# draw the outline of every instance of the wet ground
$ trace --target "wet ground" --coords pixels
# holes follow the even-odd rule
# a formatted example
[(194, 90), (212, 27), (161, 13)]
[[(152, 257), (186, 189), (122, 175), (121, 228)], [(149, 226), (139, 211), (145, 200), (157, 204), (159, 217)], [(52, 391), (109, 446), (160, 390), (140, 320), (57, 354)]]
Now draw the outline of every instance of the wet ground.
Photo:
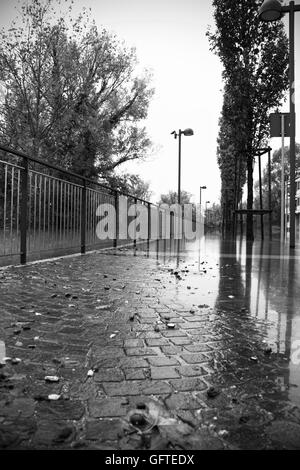
[(300, 449), (300, 281), (299, 252), (281, 248), (276, 241), (251, 244), (239, 239), (235, 242), (225, 242), (215, 235), (208, 235), (199, 242), (182, 245), (163, 243), (151, 245), (149, 253), (141, 246), (134, 250), (124, 248), (0, 270), (1, 321), (0, 337), (0, 448), (17, 449), (257, 449)]

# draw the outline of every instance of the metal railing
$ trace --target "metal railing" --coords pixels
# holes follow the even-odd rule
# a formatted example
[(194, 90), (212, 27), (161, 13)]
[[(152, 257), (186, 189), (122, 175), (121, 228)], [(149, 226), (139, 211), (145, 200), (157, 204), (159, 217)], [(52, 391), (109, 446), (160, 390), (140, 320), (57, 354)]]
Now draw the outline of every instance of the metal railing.
[[(122, 193), (98, 182), (64, 169), (52, 164), (0, 145), (0, 259), (5, 265), (5, 258), (16, 263), (19, 257), (21, 264), (40, 257), (50, 257), (77, 252), (84, 254), (87, 250), (110, 246), (115, 247), (120, 243), (119, 234), (119, 196), (127, 197), (129, 203), (141, 204), (147, 206), (148, 222), (147, 244), (151, 242), (151, 210), (159, 207), (154, 204), (128, 194)], [(116, 237), (112, 240), (99, 240), (96, 233), (97, 221), (96, 210), (99, 204), (109, 204), (113, 207), (116, 226)], [(162, 223), (160, 219), (158, 238), (162, 238)], [(171, 217), (170, 225), (174, 226), (174, 217)], [(136, 247), (136, 239), (131, 239), (132, 244)], [(128, 222), (135, 217), (126, 216)], [(120, 241), (128, 243), (128, 238)]]

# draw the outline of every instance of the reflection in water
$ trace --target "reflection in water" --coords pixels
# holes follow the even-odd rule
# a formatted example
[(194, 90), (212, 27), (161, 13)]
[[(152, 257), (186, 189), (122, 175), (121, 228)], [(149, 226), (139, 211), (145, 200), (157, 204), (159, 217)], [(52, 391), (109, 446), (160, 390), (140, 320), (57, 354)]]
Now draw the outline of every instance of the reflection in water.
[[(281, 246), (275, 238), (272, 242), (268, 240), (249, 243), (241, 237), (233, 241), (224, 240), (219, 235), (207, 234), (205, 238), (192, 242), (162, 240), (151, 245), (148, 256), (156, 257), (158, 263), (180, 268), (188, 265), (190, 274), (187, 282), (193, 289), (188, 291), (183, 288), (184, 282), (176, 282), (176, 299), (183, 304), (197, 298), (191, 296), (192, 291), (198, 294), (197, 300), (215, 307), (225, 319), (227, 328), (220, 330), (217, 320), (214, 325), (215, 331), (225, 343), (228, 339), (227, 331), (233, 334), (231, 349), (232, 353), (238, 355), (252, 342), (262, 352), (265, 342), (272, 347), (272, 357), (280, 366), (280, 376), (276, 378), (286, 396), (294, 403), (300, 405), (300, 364), (293, 363), (296, 342), (300, 340), (300, 253), (299, 248), (291, 253), (287, 246)], [(236, 330), (242, 323), (241, 334), (237, 341)]]
[(6, 349), (4, 341), (0, 340), (0, 364), (5, 364), (4, 358), (6, 357)]
[[(244, 308), (248, 306), (247, 303), (244, 290), (244, 286), (242, 280), (241, 266), (236, 257), (236, 240), (230, 240), (228, 241), (223, 239), (220, 246), (219, 267), (219, 283), (218, 296), (216, 302), (216, 308), (221, 308), (225, 310), (229, 310), (236, 309), (236, 302), (241, 300)], [(233, 304), (233, 297), (235, 301)]]

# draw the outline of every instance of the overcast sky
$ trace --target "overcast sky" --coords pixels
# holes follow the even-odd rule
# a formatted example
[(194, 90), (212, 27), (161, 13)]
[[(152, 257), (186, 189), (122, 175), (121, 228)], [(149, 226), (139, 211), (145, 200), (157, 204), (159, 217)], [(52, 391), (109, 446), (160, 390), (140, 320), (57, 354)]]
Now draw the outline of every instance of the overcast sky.
[[(138, 174), (150, 183), (153, 194), (152, 200), (156, 202), (161, 194), (173, 190), (177, 190), (178, 166), (178, 142), (170, 135), (172, 131), (191, 127), (194, 131), (195, 136), (182, 138), (182, 188), (193, 194), (195, 203), (199, 201), (199, 185), (206, 185), (208, 189), (203, 194), (203, 201), (218, 202), (220, 194), (220, 178), (216, 158), (216, 142), (218, 131), (218, 122), (222, 105), (222, 83), (221, 76), (222, 68), (218, 58), (210, 51), (206, 32), (209, 25), (214, 26), (212, 0), (73, 0), (78, 11), (83, 6), (91, 8), (98, 27), (103, 26), (113, 32), (129, 46), (135, 46), (141, 67), (152, 69), (153, 75), (153, 85), (156, 91), (150, 106), (148, 117), (145, 123), (150, 137), (159, 150), (148, 162), (127, 164), (123, 169)], [(18, 0), (0, 0), (1, 10), (0, 21), (2, 25), (8, 25), (14, 16), (14, 6)], [(300, 40), (300, 12), (296, 15), (297, 41), (298, 45)], [(280, 139), (273, 139), (270, 143), (274, 149), (280, 147)], [(297, 111), (300, 104), (300, 85), (298, 90)], [(298, 119), (297, 135), (300, 128)], [(300, 59), (297, 66), (298, 72), (300, 64)], [(289, 111), (286, 106), (283, 111)]]

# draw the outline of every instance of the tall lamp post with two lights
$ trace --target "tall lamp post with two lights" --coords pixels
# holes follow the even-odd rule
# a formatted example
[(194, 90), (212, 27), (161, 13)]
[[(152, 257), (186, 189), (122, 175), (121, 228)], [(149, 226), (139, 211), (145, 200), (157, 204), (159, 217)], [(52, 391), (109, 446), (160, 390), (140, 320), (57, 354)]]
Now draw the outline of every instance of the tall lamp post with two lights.
[(295, 5), (295, 1), (290, 1), (288, 6), (283, 6), (279, 0), (265, 0), (259, 10), (259, 17), (261, 21), (268, 22), (272, 22), (277, 21), (282, 18), (285, 13), (289, 13), (289, 68), (290, 112), (290, 248), (295, 248), (295, 212), (296, 208), (295, 199), (296, 194), (295, 167), (295, 163), (296, 159), (295, 154), (295, 118), (296, 120), (295, 111), (295, 12), (300, 11), (300, 5)]

